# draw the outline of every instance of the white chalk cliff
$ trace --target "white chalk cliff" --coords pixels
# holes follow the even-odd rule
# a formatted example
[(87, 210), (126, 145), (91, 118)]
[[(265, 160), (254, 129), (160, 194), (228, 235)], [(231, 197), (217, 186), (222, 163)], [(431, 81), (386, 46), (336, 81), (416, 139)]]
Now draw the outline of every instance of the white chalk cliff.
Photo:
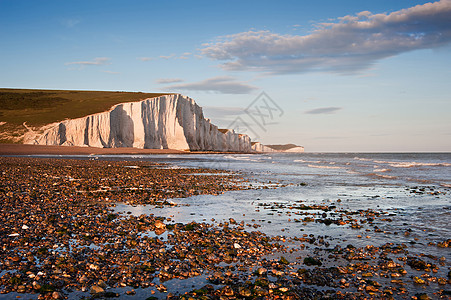
[(43, 133), (28, 136), (24, 142), (29, 144), (50, 145), (84, 146), (105, 148), (124, 147), (155, 149), (167, 149), (190, 150), (251, 152), (251, 139), (246, 135), (236, 133), (232, 130), (220, 130), (203, 116), (202, 108), (197, 105), (193, 99), (177, 94), (172, 94), (143, 100), (138, 102), (121, 103), (114, 106), (108, 111), (74, 119), (70, 119), (48, 125), (40, 129)]
[(304, 152), (304, 147), (295, 145), (294, 144), (278, 145), (264, 145), (258, 142), (252, 142), (252, 146), (251, 147), (254, 152), (260, 152), (271, 153), (275, 152), (294, 153), (299, 153)]
[(268, 147), (264, 145), (259, 142), (253, 142), (251, 147), (254, 152), (278, 152), (275, 149)]

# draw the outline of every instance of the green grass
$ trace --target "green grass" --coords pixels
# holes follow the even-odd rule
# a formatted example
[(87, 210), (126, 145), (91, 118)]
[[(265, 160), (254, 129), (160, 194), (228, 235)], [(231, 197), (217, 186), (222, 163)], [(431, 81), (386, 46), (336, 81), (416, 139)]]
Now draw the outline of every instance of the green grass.
[(82, 91), (60, 90), (46, 90), (14, 89), (0, 88), (0, 122), (7, 122), (0, 126), (0, 142), (13, 142), (12, 138), (5, 138), (23, 134), (25, 129), (22, 125), (25, 121), (29, 127), (37, 127), (66, 119), (72, 119), (109, 110), (113, 106), (120, 103), (138, 101), (148, 98), (157, 97), (168, 93), (115, 92), (109, 91)]
[(26, 121), (28, 125), (36, 126), (43, 125), (69, 118), (73, 119), (100, 112), (106, 111), (114, 105), (120, 103), (138, 101), (148, 98), (161, 96), (165, 94), (159, 93), (121, 92), (93, 91), (75, 91), (53, 90), (30, 90), (8, 89), (0, 89), (0, 121), (9, 123), (19, 125)]
[(283, 151), (288, 150), (295, 147), (299, 147), (297, 145), (293, 144), (285, 144), (283, 145), (266, 145), (266, 146), (271, 148), (275, 150)]

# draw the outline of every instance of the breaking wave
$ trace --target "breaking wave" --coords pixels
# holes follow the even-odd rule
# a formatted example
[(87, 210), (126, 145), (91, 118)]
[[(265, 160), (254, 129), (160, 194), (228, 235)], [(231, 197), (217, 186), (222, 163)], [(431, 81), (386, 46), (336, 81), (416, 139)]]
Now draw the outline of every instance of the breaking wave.
[(365, 161), (371, 162), (379, 164), (386, 164), (392, 167), (401, 168), (405, 168), (420, 167), (424, 166), (437, 167), (451, 167), (451, 163), (432, 163), (422, 162), (408, 161), (404, 162), (396, 161), (389, 161), (370, 159), (366, 158), (354, 157), (354, 160)]
[(295, 162), (310, 163), (321, 163), (321, 161), (312, 161), (300, 159), (296, 160), (293, 161)]
[(386, 175), (375, 173), (370, 173), (366, 175), (373, 177), (377, 177), (387, 179), (396, 179), (399, 177), (395, 176)]
[(342, 167), (334, 166), (328, 166), (314, 165), (308, 164), (308, 167), (314, 168), (327, 169), (342, 169)]
[(383, 168), (385, 169), (380, 169), (376, 167), (375, 166), (374, 172), (380, 172), (378, 173), (387, 172), (391, 171), (391, 169), (387, 169)]
[(451, 165), (450, 163), (428, 163), (410, 162), (384, 162), (386, 163), (393, 167), (400, 168), (405, 168), (420, 167), (425, 166), (444, 167), (450, 167)]

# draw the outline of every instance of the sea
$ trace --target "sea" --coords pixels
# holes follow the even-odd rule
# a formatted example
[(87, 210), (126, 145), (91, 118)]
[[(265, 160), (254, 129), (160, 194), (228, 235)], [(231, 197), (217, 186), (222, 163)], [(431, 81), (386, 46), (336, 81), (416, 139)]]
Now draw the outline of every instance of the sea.
[(414, 244), (419, 249), (429, 243), (438, 243), (451, 238), (451, 153), (276, 153), (272, 154), (227, 154), (153, 155), (97, 156), (96, 159), (145, 160), (167, 164), (174, 168), (210, 168), (223, 170), (225, 174), (240, 174), (243, 178), (242, 184), (250, 189), (239, 191), (233, 191), (218, 195), (203, 195), (170, 200), (180, 205), (176, 207), (158, 208), (148, 205), (134, 206), (119, 203), (116, 207), (117, 211), (137, 215), (151, 213), (164, 216), (170, 216), (174, 222), (227, 222), (231, 217), (238, 222), (253, 223), (257, 220), (259, 230), (266, 234), (295, 237), (303, 233), (327, 235), (339, 242), (359, 245), (369, 242), (356, 237), (363, 234), (351, 227), (331, 225), (325, 226), (316, 222), (299, 222), (291, 207), (298, 205), (319, 205), (334, 206), (343, 212), (366, 212), (370, 210), (390, 217), (391, 222), (380, 222), (379, 229), (389, 234), (377, 234), (371, 238), (371, 243), (379, 245), (389, 242)]
[[(115, 209), (119, 212), (137, 215), (151, 213), (155, 215), (170, 216), (174, 222), (226, 222), (232, 217), (238, 222), (253, 223), (258, 219), (259, 230), (266, 234), (273, 235), (298, 236), (301, 232), (328, 235), (346, 243), (352, 242), (362, 245), (362, 239), (354, 237), (360, 232), (344, 226), (326, 225), (315, 222), (297, 222), (292, 220), (301, 220), (291, 213), (293, 205), (324, 205), (337, 207), (340, 211), (359, 212), (371, 210), (375, 212), (390, 215), (391, 222), (380, 223), (380, 229), (389, 233), (409, 230), (409, 235), (378, 234), (371, 239), (372, 244), (381, 244), (391, 242), (418, 244), (418, 248), (428, 242), (437, 243), (451, 238), (451, 153), (304, 153), (232, 154), (188, 154), (114, 155), (64, 156), (68, 158), (103, 160), (147, 161), (167, 164), (168, 168), (202, 168), (223, 170), (223, 175), (240, 175), (243, 179), (241, 183), (247, 190), (225, 192), (219, 195), (203, 195), (170, 200), (179, 206), (158, 208), (151, 205), (128, 205), (124, 203), (118, 203)], [(63, 157), (59, 156), (38, 155), (37, 157)]]

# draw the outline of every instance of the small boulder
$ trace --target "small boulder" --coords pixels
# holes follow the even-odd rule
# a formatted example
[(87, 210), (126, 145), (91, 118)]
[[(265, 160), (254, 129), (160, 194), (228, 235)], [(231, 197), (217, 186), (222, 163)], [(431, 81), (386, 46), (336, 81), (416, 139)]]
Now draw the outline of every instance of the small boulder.
[(103, 293), (106, 291), (103, 288), (97, 285), (93, 285), (90, 290), (91, 295), (92, 294), (96, 294)]
[(154, 225), (156, 225), (154, 226), (158, 229), (166, 229), (166, 225), (160, 220), (156, 220)]

